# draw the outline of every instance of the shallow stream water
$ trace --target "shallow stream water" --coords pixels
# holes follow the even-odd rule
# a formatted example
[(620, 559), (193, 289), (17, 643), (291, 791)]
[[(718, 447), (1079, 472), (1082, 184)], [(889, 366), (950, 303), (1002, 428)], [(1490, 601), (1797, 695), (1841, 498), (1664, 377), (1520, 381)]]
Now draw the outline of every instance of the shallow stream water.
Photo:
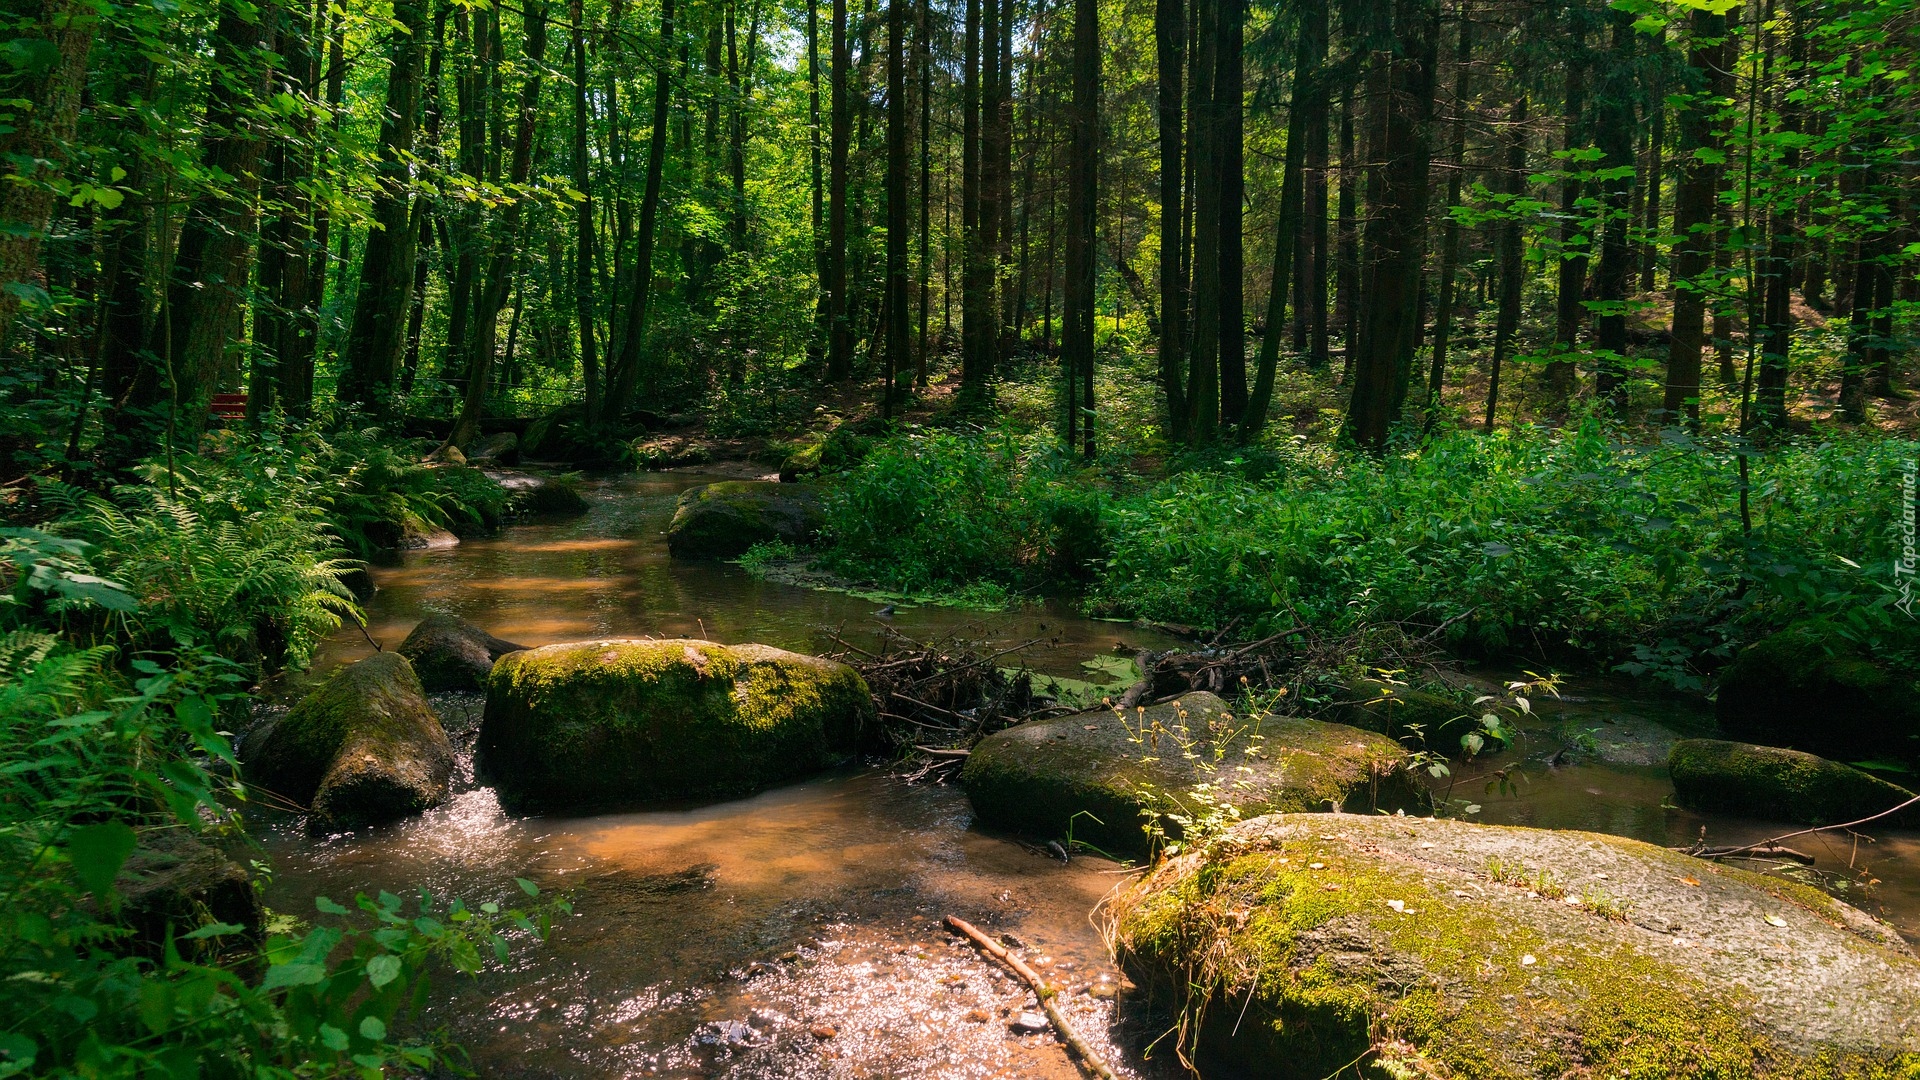
[[(316, 897), (421, 887), (476, 903), (517, 898), (515, 876), (570, 894), (574, 909), (546, 945), (518, 951), (509, 970), (441, 985), (427, 1017), (466, 1045), (483, 1077), (1073, 1077), (1079, 1074), (1049, 1033), (1018, 1033), (1011, 1022), (1037, 1006), (1024, 988), (940, 927), (949, 912), (1019, 943), (1027, 960), (1064, 991), (1065, 1010), (1124, 1076), (1178, 1076), (1169, 1046), (1143, 1058), (1141, 1048), (1160, 1033), (1148, 1009), (1126, 1009), (1132, 1028), (1114, 1026), (1114, 1003), (1128, 992), (1103, 943), (1094, 909), (1127, 875), (1118, 865), (1082, 856), (1065, 865), (1034, 846), (972, 829), (966, 797), (951, 787), (903, 784), (879, 768), (829, 774), (743, 800), (689, 809), (568, 817), (510, 817), (463, 759), (454, 800), (438, 810), (392, 827), (318, 838), (289, 820), (265, 830), (276, 872), (270, 906), (305, 914)], [(1000, 650), (1038, 641), (1022, 655), (1037, 672), (1073, 677), (1091, 656), (1172, 645), (1155, 632), (1079, 617), (1054, 602), (1004, 615), (905, 605), (884, 621), (868, 599), (756, 581), (732, 565), (679, 563), (668, 558), (662, 536), (678, 492), (717, 477), (660, 472), (590, 482), (591, 513), (575, 520), (515, 525), (498, 537), (408, 555), (376, 571), (369, 632), (389, 648), (432, 611), (463, 616), (501, 637), (531, 645), (608, 636), (690, 636), (816, 652), (877, 643), (883, 624), (922, 640), (955, 634)], [(1790, 830), (1777, 823), (1697, 815), (1669, 808), (1663, 761), (1673, 736), (1708, 723), (1683, 703), (1571, 683), (1510, 755), (1454, 766), (1451, 796), (1483, 821), (1610, 832), (1664, 844), (1746, 842)], [(1920, 835), (1887, 833), (1861, 849), (1815, 837), (1796, 842), (1843, 895), (1920, 941)], [(470, 746), (479, 708), (471, 697), (438, 701), (457, 744)], [(319, 671), (371, 651), (355, 630), (329, 641)], [(1514, 792), (1487, 791), (1487, 773), (1511, 766)]]

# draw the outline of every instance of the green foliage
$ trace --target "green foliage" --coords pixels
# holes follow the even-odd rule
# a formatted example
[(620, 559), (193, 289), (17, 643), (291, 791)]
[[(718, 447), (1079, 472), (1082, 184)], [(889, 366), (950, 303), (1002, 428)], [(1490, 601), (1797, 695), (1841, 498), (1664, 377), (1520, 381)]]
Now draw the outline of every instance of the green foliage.
[(1077, 461), (1045, 436), (1019, 437), (1004, 431), (992, 433), (915, 432), (876, 444), (860, 466), (836, 479), (826, 490), (827, 533), (832, 543), (822, 564), (836, 572), (908, 592), (957, 589), (982, 580), (1020, 590), (1084, 578), (1101, 556), (1107, 497), (1080, 469)]

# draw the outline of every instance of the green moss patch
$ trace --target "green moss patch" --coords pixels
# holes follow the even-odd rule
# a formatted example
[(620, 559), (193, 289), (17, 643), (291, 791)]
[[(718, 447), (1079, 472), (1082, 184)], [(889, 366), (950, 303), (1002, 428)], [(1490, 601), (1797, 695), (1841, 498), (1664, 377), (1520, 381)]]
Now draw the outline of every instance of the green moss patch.
[(817, 494), (805, 486), (761, 481), (725, 481), (691, 489), (681, 495), (668, 530), (668, 551), (677, 558), (736, 558), (758, 543), (779, 541), (800, 546), (811, 542), (821, 526), (823, 514)]
[(1188, 1003), (1193, 1041), (1206, 1059), (1258, 1075), (1514, 1077), (1920, 1077), (1920, 965), (1890, 930), (1819, 893), (1616, 837), (1392, 817), (1278, 815), (1242, 824), (1201, 850), (1163, 865), (1119, 901), (1114, 912), (1118, 950), (1137, 978), (1173, 991)]
[(873, 705), (865, 682), (846, 665), (758, 645), (721, 645), (697, 639), (597, 641), (554, 645), (503, 656), (488, 680), (488, 701), (479, 741), (483, 769), (511, 804), (544, 807), (615, 805), (739, 795), (834, 764), (852, 753), (872, 719)]
[[(1676, 742), (1668, 759), (1678, 803), (1689, 808), (1755, 816), (1818, 825), (1850, 822), (1881, 813), (1912, 799), (1914, 793), (1851, 767), (1800, 751), (1719, 740), (1692, 739)], [(1920, 813), (1910, 813), (1907, 820), (1920, 820)]]

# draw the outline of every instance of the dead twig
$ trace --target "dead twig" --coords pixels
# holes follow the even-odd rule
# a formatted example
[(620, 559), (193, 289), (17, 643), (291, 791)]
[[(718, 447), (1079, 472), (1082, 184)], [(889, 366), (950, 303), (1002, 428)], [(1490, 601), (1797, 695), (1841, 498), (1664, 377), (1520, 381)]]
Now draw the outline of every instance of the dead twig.
[(1782, 856), (1813, 864), (1812, 857), (1782, 846), (1781, 842), (1792, 838), (1832, 831), (1848, 830), (1893, 816), (1920, 804), (1920, 794), (1891, 808), (1852, 822), (1812, 827), (1777, 836), (1748, 845), (1718, 849), (1680, 849), (1699, 858), (1714, 859), (1759, 853), (1758, 857)]
[(1079, 1062), (1091, 1074), (1106, 1080), (1117, 1080), (1116, 1076), (1087, 1042), (1072, 1026), (1058, 1007), (1056, 992), (1035, 972), (1021, 960), (966, 921), (949, 914), (945, 919), (946, 926), (971, 940), (976, 946), (1014, 971), (1034, 992), (1047, 1016), (1061, 1038), (1075, 1053)]

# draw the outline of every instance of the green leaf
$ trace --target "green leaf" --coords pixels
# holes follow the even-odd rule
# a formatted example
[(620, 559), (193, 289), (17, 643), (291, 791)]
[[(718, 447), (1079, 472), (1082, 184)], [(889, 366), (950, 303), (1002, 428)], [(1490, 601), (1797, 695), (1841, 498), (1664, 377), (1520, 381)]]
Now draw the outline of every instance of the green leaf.
[(181, 936), (179, 940), (200, 940), (242, 932), (247, 928), (243, 925), (220, 922), (217, 921), (205, 924)]
[(385, 1040), (387, 1036), (387, 1028), (384, 1022), (378, 1017), (369, 1015), (362, 1019), (358, 1029), (360, 1034), (371, 1041), (378, 1042)]
[(369, 959), (366, 965), (366, 973), (369, 981), (376, 990), (391, 983), (399, 977), (402, 965), (399, 957), (389, 954), (380, 954)]
[(74, 828), (69, 835), (67, 854), (76, 875), (100, 903), (106, 904), (113, 891), (113, 884), (122, 866), (135, 847), (136, 838), (133, 830), (123, 822), (115, 821)]
[(295, 962), (275, 965), (269, 968), (266, 976), (261, 985), (263, 991), (295, 986), (313, 985), (322, 981), (327, 976), (324, 964), (308, 962)]
[(348, 1035), (340, 1029), (329, 1024), (320, 1024), (319, 1031), (322, 1044), (328, 1048), (337, 1052), (343, 1052), (350, 1048), (350, 1040)]
[(324, 914), (342, 916), (349, 914), (348, 909), (325, 896), (316, 897), (315, 904), (317, 910)]
[(525, 878), (515, 878), (516, 882), (521, 889), (530, 897), (537, 897), (540, 893), (537, 885), (531, 881)]

